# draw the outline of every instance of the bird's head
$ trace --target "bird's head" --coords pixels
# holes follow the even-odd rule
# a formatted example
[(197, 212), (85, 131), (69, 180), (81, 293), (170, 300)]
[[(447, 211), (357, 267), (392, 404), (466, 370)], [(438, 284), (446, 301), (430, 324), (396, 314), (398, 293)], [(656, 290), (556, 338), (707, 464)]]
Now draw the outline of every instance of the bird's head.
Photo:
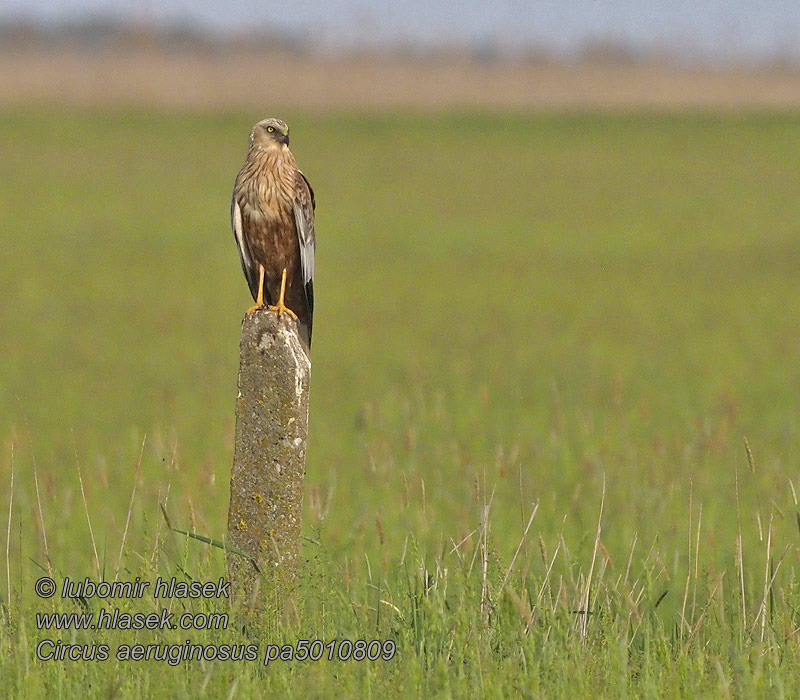
[(257, 145), (266, 150), (288, 148), (289, 140), (289, 128), (282, 120), (275, 118), (267, 118), (257, 123), (253, 128), (250, 135), (250, 141), (251, 145)]

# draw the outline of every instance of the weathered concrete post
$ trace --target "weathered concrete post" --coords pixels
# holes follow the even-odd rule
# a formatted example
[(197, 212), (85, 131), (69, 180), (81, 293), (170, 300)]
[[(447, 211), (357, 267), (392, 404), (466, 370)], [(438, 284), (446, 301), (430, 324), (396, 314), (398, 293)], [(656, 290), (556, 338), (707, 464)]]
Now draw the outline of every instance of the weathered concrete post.
[(236, 417), (234, 457), (231, 475), (231, 493), (228, 518), (228, 544), (247, 554), (252, 560), (228, 551), (227, 560), (234, 597), (246, 605), (257, 607), (264, 601), (282, 609), (293, 588), (298, 565), (308, 420), (310, 361), (297, 335), (296, 321), (265, 309), (247, 314), (242, 324)]

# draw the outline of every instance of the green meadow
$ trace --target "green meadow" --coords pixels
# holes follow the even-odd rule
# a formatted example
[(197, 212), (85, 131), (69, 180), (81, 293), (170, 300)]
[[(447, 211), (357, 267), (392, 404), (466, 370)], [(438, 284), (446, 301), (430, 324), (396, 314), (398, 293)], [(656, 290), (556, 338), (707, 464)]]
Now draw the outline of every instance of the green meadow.
[[(716, 115), (280, 114), (292, 127), (292, 151), (317, 192), (316, 302), (301, 577), (292, 614), (269, 616), (244, 631), (225, 602), (174, 599), (173, 612), (231, 612), (227, 630), (38, 630), (36, 613), (160, 610), (153, 596), (113, 602), (36, 597), (34, 582), (48, 572), (53, 579), (214, 581), (225, 574), (224, 551), (168, 529), (162, 505), (174, 527), (219, 540), (226, 534), (240, 323), (250, 300), (228, 220), (232, 182), (244, 158), (248, 130), (263, 115), (47, 110), (0, 112), (0, 695), (12, 698), (237, 698), (270, 697), (780, 698), (800, 696), (800, 250), (800, 117), (790, 114)], [(263, 660), (268, 643), (393, 640), (391, 660)], [(257, 644), (258, 660), (122, 661), (114, 653), (121, 644), (182, 645)], [(40, 640), (110, 648), (109, 660), (40, 660), (35, 653)]]

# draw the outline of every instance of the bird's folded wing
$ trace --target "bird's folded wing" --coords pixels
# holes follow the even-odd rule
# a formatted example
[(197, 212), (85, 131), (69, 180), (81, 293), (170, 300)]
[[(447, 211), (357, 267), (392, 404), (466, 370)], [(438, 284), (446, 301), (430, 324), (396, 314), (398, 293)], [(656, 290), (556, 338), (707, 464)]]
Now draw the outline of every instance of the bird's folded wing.
[(257, 268), (254, 264), (244, 235), (241, 208), (234, 193), (231, 205), (231, 223), (239, 252), (242, 268), (254, 298), (257, 292), (258, 284), (258, 272)]
[(298, 178), (293, 208), (299, 244), (302, 274), (309, 310), (313, 312), (313, 290), (315, 243), (314, 214), (315, 204), (313, 190), (304, 175), (298, 171)]

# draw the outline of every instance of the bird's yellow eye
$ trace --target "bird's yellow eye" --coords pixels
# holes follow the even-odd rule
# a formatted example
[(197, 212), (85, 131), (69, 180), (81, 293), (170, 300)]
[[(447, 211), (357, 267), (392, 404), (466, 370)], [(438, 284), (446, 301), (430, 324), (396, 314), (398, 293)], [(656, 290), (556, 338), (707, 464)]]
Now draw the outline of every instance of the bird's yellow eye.
[(274, 127), (270, 126), (267, 129), (267, 130), (269, 133), (273, 133), (274, 131)]

